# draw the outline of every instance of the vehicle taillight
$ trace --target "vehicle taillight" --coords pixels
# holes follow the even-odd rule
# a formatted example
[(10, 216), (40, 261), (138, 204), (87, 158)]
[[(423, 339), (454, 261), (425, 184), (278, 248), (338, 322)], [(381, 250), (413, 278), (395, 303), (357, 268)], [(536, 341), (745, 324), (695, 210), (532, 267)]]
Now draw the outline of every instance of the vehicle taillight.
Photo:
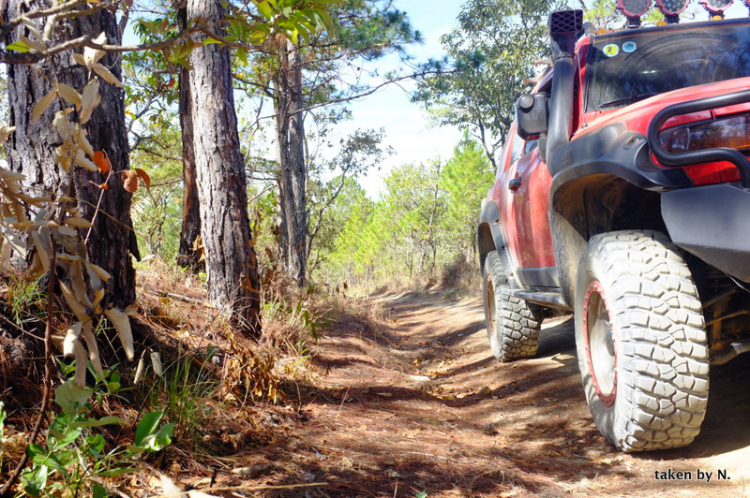
[(700, 150), (712, 148), (723, 147), (738, 149), (750, 149), (750, 115), (739, 115), (735, 116), (674, 127), (663, 130), (660, 134), (660, 141), (663, 147), (670, 152), (675, 153)]

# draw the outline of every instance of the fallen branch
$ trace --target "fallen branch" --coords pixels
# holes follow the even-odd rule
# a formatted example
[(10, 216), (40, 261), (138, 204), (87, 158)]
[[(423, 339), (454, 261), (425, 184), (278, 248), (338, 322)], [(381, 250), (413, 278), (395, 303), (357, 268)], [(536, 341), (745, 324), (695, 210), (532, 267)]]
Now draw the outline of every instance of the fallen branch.
[(199, 305), (208, 308), (213, 309), (217, 309), (214, 305), (204, 300), (195, 299), (188, 296), (172, 293), (154, 288), (153, 286), (146, 284), (143, 287), (143, 289), (157, 295), (164, 297), (168, 297), (189, 303)]

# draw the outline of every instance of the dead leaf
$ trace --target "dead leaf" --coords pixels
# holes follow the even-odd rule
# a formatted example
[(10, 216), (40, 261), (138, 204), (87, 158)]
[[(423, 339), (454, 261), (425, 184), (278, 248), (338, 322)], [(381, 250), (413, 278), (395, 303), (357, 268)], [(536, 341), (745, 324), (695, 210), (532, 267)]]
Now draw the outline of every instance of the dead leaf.
[[(104, 289), (100, 288), (94, 291), (93, 309), (96, 314), (102, 314), (101, 302), (103, 298), (105, 293)], [(101, 285), (100, 280), (98, 285)]]
[(194, 490), (188, 492), (184, 492), (177, 487), (171, 479), (160, 473), (160, 477), (163, 495), (168, 496), (171, 498), (219, 498), (214, 495), (207, 494), (200, 491)]
[(128, 360), (132, 361), (134, 357), (134, 349), (132, 333), (129, 319), (125, 313), (118, 309), (112, 308), (103, 312), (115, 327)]
[(11, 245), (3, 238), (0, 248), (0, 271), (3, 275), (7, 275), (9, 270), (10, 260), (12, 249)]
[(77, 232), (69, 227), (61, 226), (57, 228), (58, 233), (61, 235), (72, 237), (76, 237), (77, 236)]
[(28, 17), (24, 15), (19, 18), (21, 22), (29, 31), (32, 36), (37, 40), (42, 41), (43, 37), (37, 28), (34, 22)]
[(57, 96), (57, 90), (52, 90), (39, 100), (33, 107), (32, 111), (33, 125), (37, 122), (39, 118), (54, 100)]
[(76, 362), (75, 379), (76, 384), (81, 388), (86, 388), (85, 384), (87, 367), (87, 352), (80, 341), (75, 341), (75, 358)]
[(51, 264), (49, 253), (49, 250), (45, 245), (42, 235), (38, 232), (34, 230), (31, 235), (35, 245), (40, 258), (45, 273), (49, 271)]
[(94, 110), (101, 102), (101, 96), (99, 92), (99, 82), (97, 79), (93, 79), (88, 82), (84, 88), (81, 100), (81, 105), (79, 119), (81, 124), (84, 124), (88, 122)]
[(83, 264), (82, 260), (72, 261), (70, 267), (69, 274), (71, 282), (71, 287), (78, 301), (87, 307), (93, 308), (93, 305), (89, 299), (87, 289), (83, 275)]
[(81, 335), (86, 342), (89, 354), (89, 358), (95, 371), (100, 379), (104, 380), (104, 375), (101, 362), (97, 343), (93, 332), (92, 321), (83, 323)]
[(26, 258), (27, 254), (26, 248), (24, 243), (17, 237), (14, 231), (5, 226), (0, 227), (6, 240), (12, 247), (22, 258)]
[(32, 49), (37, 51), (42, 52), (46, 51), (46, 47), (43, 43), (29, 39), (28, 37), (21, 35), (23, 36), (19, 36), (19, 40), (23, 42)]
[(83, 167), (88, 170), (93, 172), (97, 172), (98, 170), (97, 166), (93, 162), (87, 158), (84, 150), (79, 148), (76, 152), (75, 160), (75, 164)]
[(130, 170), (122, 170), (121, 174), (124, 184), (125, 190), (131, 193), (135, 193), (137, 191), (138, 185), (137, 181), (138, 175), (136, 171)]
[(73, 227), (82, 228), (90, 228), (92, 225), (88, 220), (78, 217), (65, 218), (64, 223)]
[(57, 90), (62, 98), (66, 101), (76, 106), (76, 109), (80, 110), (82, 101), (81, 95), (72, 87), (66, 84), (62, 83), (57, 83)]
[(151, 181), (150, 177), (143, 169), (139, 168), (135, 168), (136, 173), (138, 177), (142, 179), (147, 189), (150, 189)]
[(231, 470), (231, 473), (243, 476), (249, 478), (254, 478), (258, 477), (273, 467), (269, 464), (258, 464), (250, 466), (237, 468)]
[(89, 157), (93, 157), (94, 153), (93, 147), (87, 138), (87, 133), (85, 129), (83, 129), (76, 135), (77, 139), (77, 143), (80, 148), (84, 150), (84, 151)]
[(159, 352), (151, 352), (150, 355), (154, 372), (160, 378), (163, 374), (163, 369), (161, 360)]
[(79, 321), (84, 322), (90, 321), (90, 318), (86, 312), (85, 308), (83, 304), (79, 302), (72, 290), (63, 282), (59, 282), (60, 287), (62, 291), (64, 297), (69, 307), (77, 317)]
[(86, 262), (86, 266), (91, 276), (92, 272), (99, 278), (105, 282), (108, 282), (111, 276), (108, 272), (99, 266), (92, 263)]
[(185, 494), (177, 487), (171, 479), (166, 476), (162, 474), (160, 477), (162, 489), (162, 494), (166, 496), (170, 496), (172, 498), (185, 498)]
[(137, 385), (143, 378), (146, 363), (144, 354), (142, 353), (137, 366), (134, 378), (133, 383)]
[(107, 174), (111, 168), (111, 164), (108, 158), (106, 151), (94, 151), (93, 156), (93, 160), (95, 164), (98, 168), (102, 174)]
[(87, 66), (86, 62), (82, 54), (74, 53), (72, 55), (72, 59), (77, 63), (83, 66)]
[(4, 125), (0, 125), (0, 141), (5, 141), (10, 135), (12, 133), (16, 130), (16, 126), (10, 127), (6, 126), (8, 125), (2, 124)]
[(93, 67), (94, 71), (107, 82), (114, 85), (119, 88), (123, 87), (122, 83), (119, 80), (109, 69), (100, 63), (96, 63)]
[(75, 355), (75, 345), (81, 333), (82, 326), (82, 322), (77, 322), (67, 329), (63, 343), (63, 351), (64, 357), (69, 357)]
[[(83, 55), (86, 65), (89, 70), (93, 68), (96, 63), (105, 55), (105, 52), (101, 50), (95, 49), (89, 47), (85, 47)], [(100, 45), (106, 44), (107, 42), (106, 34), (103, 31), (93, 42)]]

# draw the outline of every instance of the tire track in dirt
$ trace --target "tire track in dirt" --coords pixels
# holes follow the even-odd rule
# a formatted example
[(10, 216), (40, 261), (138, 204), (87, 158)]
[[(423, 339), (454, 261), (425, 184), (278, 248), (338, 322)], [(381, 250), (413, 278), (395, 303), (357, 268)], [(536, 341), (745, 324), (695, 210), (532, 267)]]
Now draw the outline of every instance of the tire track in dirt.
[[(278, 462), (279, 473), (268, 476), (264, 483), (325, 482), (323, 487), (279, 493), (286, 496), (415, 496), (424, 491), (429, 497), (490, 496), (750, 496), (750, 403), (746, 395), (750, 379), (750, 355), (713, 370), (708, 413), (702, 434), (690, 448), (642, 454), (616, 453), (597, 432), (585, 403), (575, 355), (572, 320), (561, 318), (544, 320), (538, 357), (501, 365), (490, 355), (481, 305), (477, 299), (454, 302), (435, 294), (383, 299), (380, 324), (354, 318), (338, 322), (318, 344), (318, 377), (298, 385), (302, 399), (299, 423), (290, 431), (299, 435), (258, 453)], [(692, 471), (691, 480), (656, 480), (654, 473), (671, 471)], [(711, 482), (698, 480), (697, 469), (713, 474)], [(718, 470), (726, 471), (727, 479), (717, 481)]]

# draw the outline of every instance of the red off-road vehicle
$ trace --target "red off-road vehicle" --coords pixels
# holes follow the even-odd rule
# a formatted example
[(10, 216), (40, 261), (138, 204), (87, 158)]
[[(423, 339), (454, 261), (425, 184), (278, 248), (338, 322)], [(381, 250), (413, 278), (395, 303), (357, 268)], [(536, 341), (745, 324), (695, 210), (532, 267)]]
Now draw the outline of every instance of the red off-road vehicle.
[(497, 179), (484, 202), (478, 226), (488, 332), (492, 353), (503, 362), (531, 357), (536, 353), (541, 322), (546, 310), (573, 310), (579, 366), (589, 407), (600, 432), (621, 451), (667, 449), (690, 444), (698, 433), (706, 411), (709, 365), (723, 363), (750, 348), (750, 166), (746, 154), (750, 153), (750, 20), (726, 20), (631, 29), (603, 34), (586, 34), (581, 10), (554, 12), (549, 19), (553, 65), (531, 94), (521, 96), (517, 104), (516, 122), (503, 151)]

